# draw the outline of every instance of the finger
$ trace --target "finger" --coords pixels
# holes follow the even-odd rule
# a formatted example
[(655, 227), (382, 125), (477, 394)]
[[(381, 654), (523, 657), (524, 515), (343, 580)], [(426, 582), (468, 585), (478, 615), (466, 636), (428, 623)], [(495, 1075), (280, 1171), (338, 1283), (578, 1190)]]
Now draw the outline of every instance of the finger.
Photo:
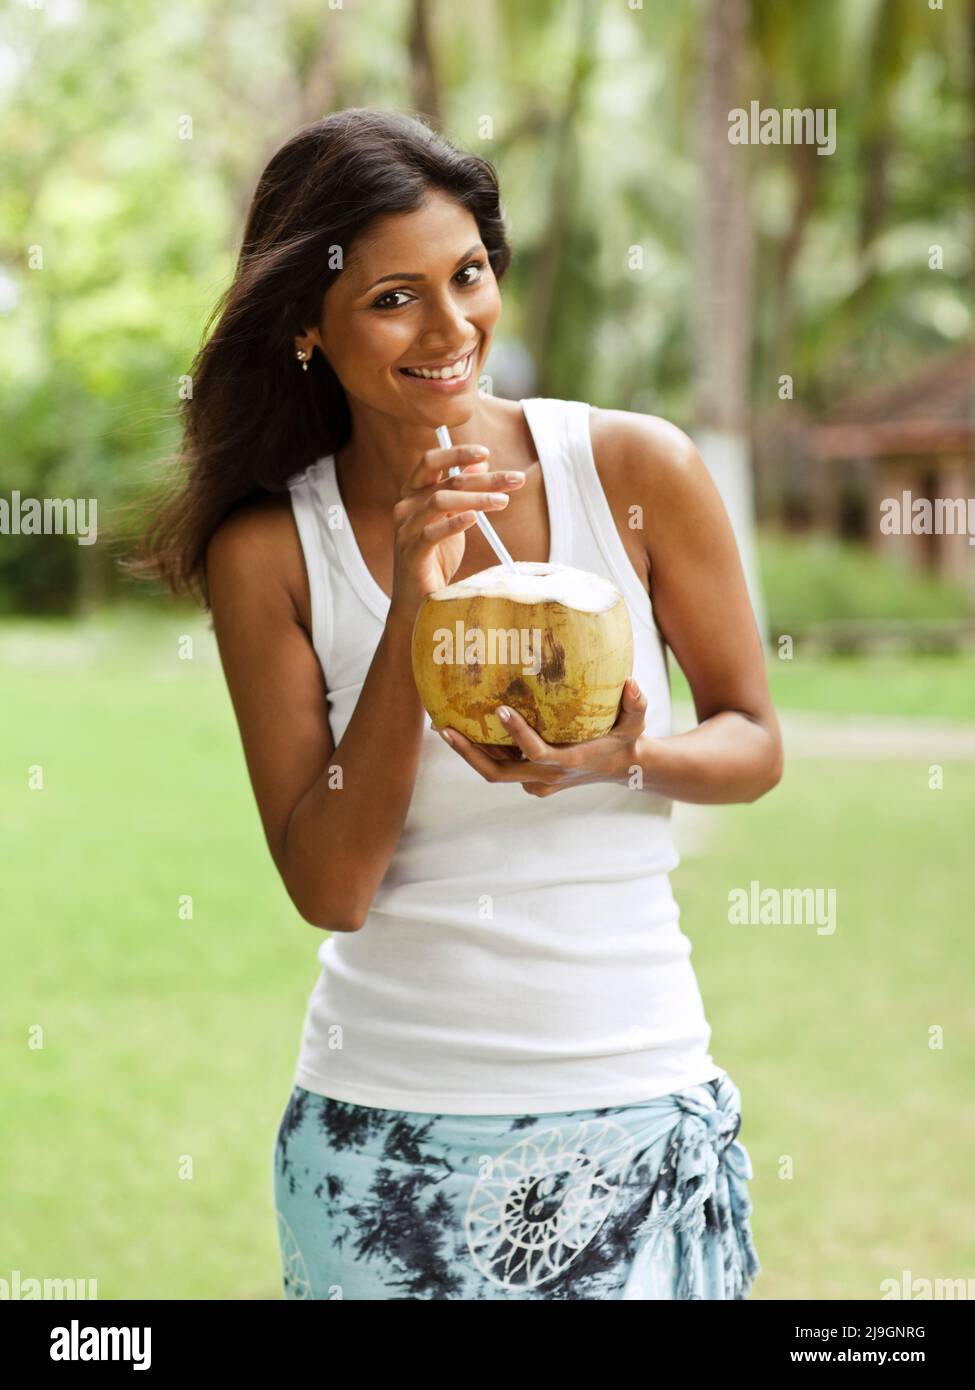
[(525, 755), (519, 747), (506, 745), (479, 745), (487, 755), (500, 762), (519, 761), (525, 761)]
[(620, 710), (617, 719), (610, 732), (627, 736), (642, 731), (648, 706), (647, 698), (634, 679), (630, 677), (624, 684), (622, 693)]
[(442, 488), (461, 488), (472, 473), (479, 473), (477, 480), (489, 489), (514, 488), (524, 484), (526, 476), (523, 471), (499, 469), (490, 470), (487, 460), (464, 467), (460, 473), (444, 479), (438, 484), (433, 485)]
[(441, 478), (446, 476), (450, 468), (455, 466), (462, 468), (490, 457), (490, 450), (484, 445), (462, 444), (444, 448), (435, 447), (426, 451), (409, 477), (401, 493), (402, 498), (412, 492), (438, 482)]
[(443, 487), (432, 492), (428, 496), (423, 510), (435, 513), (474, 508), (485, 510), (507, 506), (511, 498), (504, 491), (464, 491)]
[(523, 790), (536, 797), (541, 798), (552, 794), (561, 789), (561, 784), (523, 783)]
[[(553, 763), (558, 764), (564, 761), (562, 750), (546, 743), (517, 711), (508, 706), (499, 706), (496, 712), (500, 720), (529, 760), (540, 763)], [(507, 718), (503, 712), (507, 711)]]
[(437, 729), (441, 736), (449, 735), (446, 741), (477, 771), (487, 780), (493, 782), (520, 782), (526, 777), (538, 778), (538, 770), (530, 768), (527, 763), (511, 761), (501, 762), (494, 759), (481, 748), (456, 730), (452, 728), (447, 730)]
[(445, 517), (438, 521), (429, 523), (415, 540), (431, 548), (446, 537), (464, 530), (475, 524), (477, 515), (476, 511), (466, 511)]
[[(494, 744), (477, 744), (476, 747), (495, 762), (501, 763), (524, 760), (524, 755), (519, 748), (506, 745)], [(448, 726), (448, 731), (452, 734), (456, 731)]]
[(510, 500), (506, 493), (480, 492), (460, 492), (438, 489), (427, 497), (401, 525), (398, 532), (402, 544), (422, 538), (429, 540), (430, 536), (446, 534), (441, 530), (434, 533), (430, 528), (435, 526), (443, 513), (490, 511), (504, 509)]
[[(488, 471), (488, 463), (483, 461), (470, 464), (452, 477), (441, 479), (426, 487), (402, 494), (393, 507), (393, 520), (398, 529), (407, 536), (416, 534), (430, 505), (439, 510), (469, 509), (472, 505), (482, 509), (502, 507), (507, 504), (509, 493), (524, 484), (526, 475), (522, 472), (505, 470)], [(482, 488), (476, 493), (469, 489), (475, 473)], [(492, 500), (486, 505), (482, 499), (486, 496), (490, 496)]]

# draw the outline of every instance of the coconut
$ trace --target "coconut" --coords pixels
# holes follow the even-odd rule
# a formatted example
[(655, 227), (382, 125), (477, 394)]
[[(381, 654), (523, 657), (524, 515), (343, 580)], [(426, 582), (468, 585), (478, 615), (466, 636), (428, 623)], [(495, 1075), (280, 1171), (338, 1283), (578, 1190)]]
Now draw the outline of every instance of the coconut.
[(617, 720), (623, 685), (632, 672), (633, 640), (628, 608), (618, 588), (605, 577), (564, 565), (538, 562), (516, 562), (514, 573), (501, 563), (430, 593), (419, 607), (412, 635), (412, 669), (421, 701), (435, 726), (452, 726), (477, 744), (518, 746), (495, 712), (502, 703), (516, 710), (546, 743), (565, 745), (589, 741), (605, 734)]

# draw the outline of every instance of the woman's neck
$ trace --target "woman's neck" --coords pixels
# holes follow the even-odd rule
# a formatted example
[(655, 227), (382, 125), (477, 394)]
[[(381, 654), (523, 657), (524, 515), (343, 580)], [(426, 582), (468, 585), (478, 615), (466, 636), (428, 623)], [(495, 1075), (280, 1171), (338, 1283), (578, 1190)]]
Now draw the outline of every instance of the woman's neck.
[[(365, 506), (390, 510), (400, 496), (407, 481), (428, 449), (438, 447), (433, 427), (408, 423), (395, 417), (371, 410), (365, 411), (352, 405), (352, 435), (336, 454), (336, 467), (343, 495)], [(493, 451), (502, 431), (501, 418), (493, 399), (478, 395), (471, 419), (450, 428), (451, 444), (484, 444)]]

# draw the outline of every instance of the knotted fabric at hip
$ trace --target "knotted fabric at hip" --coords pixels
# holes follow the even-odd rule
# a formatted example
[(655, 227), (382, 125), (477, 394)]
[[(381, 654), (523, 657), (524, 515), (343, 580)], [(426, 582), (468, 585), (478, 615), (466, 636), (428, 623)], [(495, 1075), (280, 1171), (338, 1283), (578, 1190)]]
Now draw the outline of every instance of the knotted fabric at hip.
[(748, 1153), (736, 1138), (741, 1125), (740, 1092), (727, 1073), (711, 1082), (669, 1096), (679, 1113), (655, 1190), (650, 1212), (635, 1233), (653, 1243), (667, 1230), (675, 1236), (678, 1249), (679, 1274), (675, 1296), (679, 1299), (694, 1299), (701, 1284), (702, 1242), (708, 1230), (721, 1237), (729, 1298), (739, 1298), (760, 1269), (747, 1221), (752, 1208), (746, 1184), (753, 1175)]

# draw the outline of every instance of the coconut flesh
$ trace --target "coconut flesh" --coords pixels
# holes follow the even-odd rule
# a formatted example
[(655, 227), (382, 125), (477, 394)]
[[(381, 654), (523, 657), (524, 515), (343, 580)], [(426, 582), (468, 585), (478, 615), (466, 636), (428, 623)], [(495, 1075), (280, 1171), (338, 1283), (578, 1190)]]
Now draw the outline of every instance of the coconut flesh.
[(515, 573), (501, 563), (430, 593), (419, 607), (412, 636), (412, 667), (420, 699), (435, 726), (452, 726), (477, 744), (518, 746), (494, 711), (503, 704), (515, 709), (548, 744), (574, 744), (601, 737), (617, 722), (623, 685), (632, 672), (633, 640), (628, 608), (617, 587), (605, 577), (568, 566), (541, 562), (516, 562)]

